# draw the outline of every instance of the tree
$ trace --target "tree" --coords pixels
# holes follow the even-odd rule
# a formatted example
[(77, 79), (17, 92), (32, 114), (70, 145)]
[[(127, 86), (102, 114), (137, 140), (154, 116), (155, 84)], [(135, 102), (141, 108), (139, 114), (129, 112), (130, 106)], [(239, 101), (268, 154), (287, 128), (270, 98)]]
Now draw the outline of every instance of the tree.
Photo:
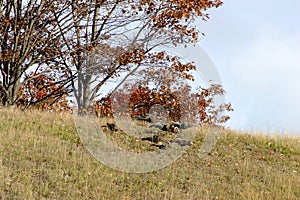
[[(219, 0), (106, 0), (52, 0), (48, 1), (42, 0), (12, 0), (1, 1), (0, 16), (0, 79), (0, 88), (1, 104), (6, 105), (12, 105), (17, 103), (22, 95), (17, 95), (21, 88), (26, 88), (30, 82), (29, 71), (45, 67), (43, 80), (47, 80), (48, 74), (57, 69), (61, 70), (63, 75), (58, 82), (60, 87), (68, 88), (70, 83), (79, 108), (87, 108), (98, 97), (100, 89), (106, 84), (118, 77), (122, 79), (121, 83), (142, 67), (168, 65), (174, 68), (177, 76), (181, 76), (192, 80), (193, 76), (187, 71), (195, 69), (192, 63), (183, 63), (180, 58), (173, 56), (158, 48), (167, 45), (179, 45), (197, 42), (199, 31), (194, 23), (196, 18), (208, 19), (207, 9), (219, 6), (223, 3)], [(56, 89), (39, 100), (43, 100), (57, 96)], [(34, 80), (36, 74), (31, 74)], [(48, 90), (46, 82), (44, 88)]]
[(183, 73), (191, 66), (182, 63), (174, 57), (169, 56), (163, 51), (157, 49), (157, 47), (165, 45), (176, 45), (197, 42), (198, 36), (198, 31), (193, 23), (198, 16), (204, 20), (208, 19), (208, 14), (204, 13), (207, 9), (220, 6), (223, 3), (219, 0), (101, 0), (87, 1), (82, 0), (78, 1), (70, 1), (69, 7), (65, 11), (65, 15), (55, 16), (58, 25), (65, 44), (61, 52), (62, 64), (69, 69), (69, 78), (76, 76), (76, 81), (72, 79), (72, 85), (77, 103), (79, 108), (87, 108), (97, 97), (101, 88), (110, 81), (114, 80), (118, 76), (126, 74), (124, 80), (137, 69), (150, 63), (153, 65), (162, 62), (171, 62), (177, 66), (179, 71)]
[[(219, 84), (211, 84), (211, 87), (207, 88), (199, 88), (193, 89), (187, 82), (192, 79), (192, 75), (179, 72), (176, 65), (170, 68), (158, 67), (156, 69), (153, 67), (149, 67), (136, 72), (137, 77), (133, 82), (128, 81), (121, 87), (96, 102), (95, 107), (95, 111), (99, 117), (113, 117), (113, 115), (124, 116), (129, 116), (133, 119), (140, 119), (147, 120), (150, 113), (156, 117), (166, 118), (170, 122), (178, 121), (196, 124), (208, 123), (219, 124), (225, 123), (229, 118), (223, 111), (232, 111), (231, 104), (218, 105), (214, 105), (214, 98), (219, 95), (224, 95), (225, 92)], [(154, 106), (159, 106), (159, 108), (155, 110)]]
[(18, 100), (16, 103), (19, 108), (23, 109), (30, 108), (34, 108), (53, 111), (65, 112), (69, 112), (73, 110), (72, 106), (72, 102), (67, 99), (68, 95), (69, 95), (70, 91), (62, 85), (59, 84), (60, 77), (56, 77), (58, 73), (44, 73), (41, 71), (39, 72), (33, 72), (26, 76), (24, 81), (18, 92)]
[(53, 68), (62, 67), (58, 65), (55, 60), (60, 54), (62, 43), (61, 37), (58, 25), (55, 22), (55, 18), (52, 12), (56, 12), (56, 16), (64, 16), (63, 12), (67, 5), (63, 0), (11, 0), (0, 1), (0, 84), (0, 93), (2, 105), (7, 106), (16, 104), (18, 101), (18, 93), (22, 85), (22, 81), (29, 70), (33, 70), (48, 65), (49, 69), (44, 72), (50, 72)]

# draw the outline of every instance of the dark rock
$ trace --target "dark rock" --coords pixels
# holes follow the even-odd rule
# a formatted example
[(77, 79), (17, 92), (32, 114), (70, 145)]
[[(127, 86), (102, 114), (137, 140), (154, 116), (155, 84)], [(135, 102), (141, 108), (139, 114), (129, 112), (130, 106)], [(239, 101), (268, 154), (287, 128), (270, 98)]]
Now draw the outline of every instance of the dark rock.
[(157, 142), (159, 143), (156, 143), (150, 146), (154, 146), (159, 148), (160, 149), (166, 149), (166, 144), (162, 142)]
[(167, 125), (165, 125), (160, 129), (163, 131), (168, 131), (169, 130)]
[(177, 121), (178, 122), (173, 122), (174, 127), (176, 127), (180, 128), (181, 127), (181, 123)]
[(139, 120), (151, 123), (152, 120), (151, 119), (149, 115), (138, 115), (135, 117), (138, 121)]
[(115, 127), (117, 126), (113, 123), (107, 123), (107, 126), (110, 131), (114, 131), (112, 132), (119, 130)]
[(154, 136), (144, 137), (140, 139), (143, 141), (148, 141), (152, 142), (157, 143), (160, 141), (160, 136), (158, 135), (152, 135)]

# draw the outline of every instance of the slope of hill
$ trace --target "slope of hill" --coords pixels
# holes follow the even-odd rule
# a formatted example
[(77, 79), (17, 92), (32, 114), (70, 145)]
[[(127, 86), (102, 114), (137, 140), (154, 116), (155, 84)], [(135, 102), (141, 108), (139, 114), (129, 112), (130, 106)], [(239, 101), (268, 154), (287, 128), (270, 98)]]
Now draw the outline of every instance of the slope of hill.
[(196, 154), (205, 133), (205, 128), (199, 134), (190, 149), (179, 159), (169, 166), (161, 170), (144, 174), (130, 174), (117, 171), (101, 164), (89, 154), (81, 143), (77, 135), (72, 116), (67, 114), (54, 114), (35, 111), (25, 112), (9, 109), (0, 109), (0, 199), (300, 199), (300, 139), (289, 137), (268, 137), (260, 134), (235, 132), (227, 130), (223, 131), (214, 149), (205, 159), (200, 159)]

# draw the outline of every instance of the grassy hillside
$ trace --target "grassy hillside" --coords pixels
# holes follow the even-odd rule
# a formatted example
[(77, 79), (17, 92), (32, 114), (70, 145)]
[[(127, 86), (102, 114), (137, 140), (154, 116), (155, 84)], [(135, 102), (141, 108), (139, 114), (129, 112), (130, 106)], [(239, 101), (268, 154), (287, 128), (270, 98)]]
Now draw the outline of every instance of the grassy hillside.
[(236, 133), (232, 131), (224, 130), (221, 135), (215, 148), (206, 159), (199, 159), (196, 155), (205, 134), (205, 129), (198, 135), (192, 147), (178, 160), (171, 165), (159, 171), (143, 174), (130, 174), (117, 171), (103, 165), (93, 158), (82, 145), (77, 135), (73, 120), (72, 115), (44, 113), (36, 111), (27, 112), (5, 109), (1, 109), (0, 115), (0, 199), (273, 199), (300, 199), (300, 138), (271, 137), (250, 133)]

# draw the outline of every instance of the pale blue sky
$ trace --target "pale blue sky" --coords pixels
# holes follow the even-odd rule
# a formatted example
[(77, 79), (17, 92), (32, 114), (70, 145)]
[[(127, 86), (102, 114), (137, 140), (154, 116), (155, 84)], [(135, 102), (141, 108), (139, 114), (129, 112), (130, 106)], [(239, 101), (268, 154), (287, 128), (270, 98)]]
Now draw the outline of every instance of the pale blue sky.
[(279, 133), (293, 131), (294, 134), (300, 135), (300, 18), (300, 0), (288, 0), (284, 1), (274, 0), (267, 0), (263, 1), (255, 0), (224, 0), (224, 5), (217, 9), (210, 11), (210, 19), (206, 23), (200, 22), (199, 27), (206, 36), (200, 40), (199, 44), (206, 52), (214, 62), (220, 74), (227, 92), (227, 101), (231, 102), (235, 110), (231, 115), (231, 119), (228, 125), (233, 129), (261, 130)]

